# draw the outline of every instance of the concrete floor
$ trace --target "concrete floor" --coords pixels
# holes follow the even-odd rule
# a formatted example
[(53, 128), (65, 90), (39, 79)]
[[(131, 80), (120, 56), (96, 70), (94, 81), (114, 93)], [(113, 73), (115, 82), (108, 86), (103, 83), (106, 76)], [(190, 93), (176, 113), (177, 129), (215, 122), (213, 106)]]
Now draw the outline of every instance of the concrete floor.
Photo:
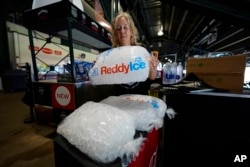
[(0, 156), (0, 167), (55, 167), (54, 156), (53, 140), (47, 136), (51, 134), (56, 131), (55, 127), (40, 124), (36, 123), (26, 124), (22, 121), (30, 115), (28, 106), (24, 104), (21, 100), (25, 92), (17, 92), (7, 93), (3, 91), (0, 91)]

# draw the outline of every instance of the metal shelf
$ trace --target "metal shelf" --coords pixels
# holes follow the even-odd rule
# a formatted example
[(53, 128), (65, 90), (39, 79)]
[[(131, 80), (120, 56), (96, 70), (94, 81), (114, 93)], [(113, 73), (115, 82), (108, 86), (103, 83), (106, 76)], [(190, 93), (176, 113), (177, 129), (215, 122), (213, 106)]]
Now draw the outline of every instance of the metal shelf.
[[(71, 69), (73, 69), (74, 61), (73, 42), (81, 43), (95, 49), (100, 50), (105, 50), (111, 48), (111, 34), (104, 28), (91, 18), (84, 12), (79, 9), (69, 1), (61, 1), (46, 6), (31, 10), (24, 11), (23, 15), (24, 21), (24, 26), (28, 29), (31, 48), (32, 61), (34, 69), (35, 76), (35, 80), (38, 81), (38, 72), (36, 66), (36, 59), (35, 61), (36, 54), (34, 50), (33, 36), (32, 31), (36, 30), (37, 31), (45, 33), (51, 36), (55, 36), (63, 39), (67, 39), (69, 44), (69, 52), (71, 64), (72, 65)], [(75, 70), (72, 70), (72, 82), (76, 82), (75, 79)]]

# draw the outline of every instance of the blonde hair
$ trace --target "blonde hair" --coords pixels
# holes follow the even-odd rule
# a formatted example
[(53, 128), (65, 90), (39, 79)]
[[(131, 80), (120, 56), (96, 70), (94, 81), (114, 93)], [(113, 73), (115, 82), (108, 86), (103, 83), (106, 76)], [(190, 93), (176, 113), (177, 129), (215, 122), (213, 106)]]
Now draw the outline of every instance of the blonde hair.
[(112, 37), (111, 39), (112, 43), (112, 47), (118, 47), (119, 45), (119, 43), (117, 35), (115, 30), (116, 28), (118, 19), (122, 17), (125, 17), (127, 20), (132, 34), (131, 39), (131, 45), (138, 45), (141, 43), (137, 42), (138, 35), (138, 31), (136, 27), (132, 18), (129, 13), (125, 12), (121, 12), (117, 14), (115, 18), (112, 22)]

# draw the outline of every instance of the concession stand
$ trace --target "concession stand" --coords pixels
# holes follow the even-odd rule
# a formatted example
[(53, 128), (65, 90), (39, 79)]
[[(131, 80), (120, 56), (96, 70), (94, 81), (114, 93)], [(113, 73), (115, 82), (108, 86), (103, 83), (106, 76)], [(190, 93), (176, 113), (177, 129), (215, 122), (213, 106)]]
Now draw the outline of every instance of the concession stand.
[[(61, 115), (57, 112), (71, 112), (89, 99), (94, 98), (93, 100), (98, 100), (102, 98), (101, 96), (106, 94), (102, 91), (109, 92), (110, 88), (94, 88), (90, 85), (88, 80), (79, 79), (79, 74), (76, 68), (75, 58), (73, 45), (76, 43), (86, 45), (96, 50), (101, 51), (111, 48), (111, 33), (108, 31), (97, 22), (90, 17), (83, 11), (69, 1), (61, 1), (33, 9), (24, 11), (24, 24), (28, 29), (32, 62), (34, 74), (33, 88), (34, 104), (40, 106), (52, 107), (51, 109), (55, 111), (53, 115)], [(67, 41), (69, 50), (69, 54), (62, 59), (69, 58), (70, 62), (67, 67), (70, 69), (70, 74), (66, 75), (62, 74), (58, 74), (57, 79), (44, 80), (40, 80), (37, 69), (37, 60), (38, 62), (37, 54), (49, 43), (53, 37), (58, 37)], [(41, 32), (47, 34), (49, 36), (46, 40), (45, 44), (37, 51), (34, 46), (35, 31)], [(96, 91), (97, 90), (99, 97), (91, 91)], [(60, 118), (56, 118), (56, 123), (62, 119)]]
[[(82, 80), (77, 77), (79, 74), (76, 68), (73, 46), (74, 43), (83, 44), (88, 46), (101, 52), (110, 48), (111, 48), (111, 34), (104, 28), (94, 20), (88, 16), (88, 14), (81, 10), (69, 1), (64, 0), (30, 10), (28, 10), (23, 13), (24, 19), (24, 24), (28, 29), (32, 62), (34, 74), (34, 80), (32, 83), (32, 88), (35, 110), (36, 121), (38, 122), (44, 123), (42, 119), (45, 118), (45, 123), (53, 124), (57, 126), (62, 120), (72, 113), (83, 104), (88, 101), (99, 101), (113, 94), (117, 93), (114, 89), (112, 85), (104, 85), (92, 86), (89, 80)], [(69, 56), (70, 62), (69, 67), (70, 71), (70, 75), (60, 75), (57, 79), (43, 80), (39, 80), (37, 68), (37, 58), (36, 56), (39, 51), (35, 52), (34, 43), (34, 31), (42, 32), (49, 35), (44, 46), (51, 41), (51, 38), (56, 37), (67, 40), (69, 49)], [(103, 164), (96, 162), (86, 155), (81, 152), (64, 138), (63, 136), (59, 135), (54, 138), (55, 163), (57, 167), (70, 166), (108, 166), (121, 166), (121, 161), (116, 161), (113, 163), (107, 164)], [(140, 151), (138, 159), (130, 164), (130, 167), (137, 166), (145, 166), (145, 163), (150, 164), (152, 167), (156, 165), (156, 157), (158, 146), (158, 130), (154, 130), (149, 133), (143, 135), (148, 139), (144, 144), (144, 149)]]

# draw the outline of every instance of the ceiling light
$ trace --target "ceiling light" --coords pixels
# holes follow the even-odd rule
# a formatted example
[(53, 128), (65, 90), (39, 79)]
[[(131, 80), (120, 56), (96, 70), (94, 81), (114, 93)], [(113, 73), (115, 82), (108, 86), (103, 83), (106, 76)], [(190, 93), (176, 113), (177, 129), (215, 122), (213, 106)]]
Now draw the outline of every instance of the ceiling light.
[(164, 35), (163, 34), (163, 31), (161, 30), (160, 30), (157, 35), (160, 36)]
[(162, 25), (157, 35), (160, 36), (164, 35), (163, 34), (163, 28)]

